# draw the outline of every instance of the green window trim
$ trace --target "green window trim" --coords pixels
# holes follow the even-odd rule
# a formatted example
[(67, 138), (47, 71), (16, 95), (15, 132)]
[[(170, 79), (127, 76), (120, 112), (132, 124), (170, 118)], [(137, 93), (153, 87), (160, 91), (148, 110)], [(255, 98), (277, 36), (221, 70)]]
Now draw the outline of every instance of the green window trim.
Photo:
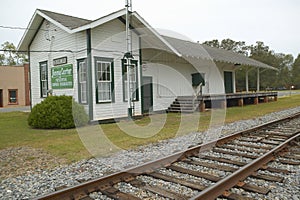
[[(86, 58), (82, 58), (77, 60), (77, 73), (78, 79), (77, 77), (78, 83), (78, 102), (81, 104), (87, 105), (88, 103), (88, 95), (87, 78), (87, 60)], [(81, 77), (82, 73), (84, 73), (80, 67), (83, 66), (80, 64), (84, 64), (85, 62), (85, 71), (86, 75), (85, 76), (86, 80), (84, 82)], [(83, 92), (83, 87), (86, 90), (84, 91)], [(84, 86), (85, 83), (85, 88)], [(84, 99), (85, 97), (85, 101)]]
[[(114, 60), (113, 58), (99, 57), (94, 57), (95, 71), (95, 75), (96, 101), (97, 104), (112, 103), (116, 102), (115, 101), (114, 79)], [(99, 96), (99, 88), (100, 90), (98, 83), (101, 84), (101, 83), (105, 84), (106, 83), (110, 83), (109, 86), (110, 86), (109, 91), (110, 92), (109, 95), (110, 98), (106, 100), (101, 100)], [(110, 64), (110, 71), (103, 71), (103, 76), (102, 74), (101, 79), (98, 74), (98, 64)], [(108, 79), (107, 75), (109, 74), (109, 80), (105, 80), (103, 79)], [(102, 93), (108, 93), (106, 92), (108, 91), (104, 92)], [(100, 68), (102, 69), (102, 65)]]
[(39, 63), (40, 77), (40, 97), (42, 98), (46, 98), (48, 95), (48, 87), (49, 89), (48, 84), (48, 62), (46, 61), (44, 61)]
[[(139, 61), (135, 60), (130, 61), (135, 65), (135, 72), (136, 78), (135, 76), (136, 87), (134, 99), (132, 101), (134, 102), (138, 102), (139, 100), (139, 81), (138, 66), (138, 62)], [(124, 59), (121, 60), (122, 64), (122, 77), (123, 93), (123, 101), (125, 102), (129, 101), (126, 98), (127, 91), (126, 86), (127, 88), (127, 84), (125, 84), (125, 76), (128, 76), (124, 74), (127, 73), (124, 71), (127, 71), (125, 67), (126, 60)]]

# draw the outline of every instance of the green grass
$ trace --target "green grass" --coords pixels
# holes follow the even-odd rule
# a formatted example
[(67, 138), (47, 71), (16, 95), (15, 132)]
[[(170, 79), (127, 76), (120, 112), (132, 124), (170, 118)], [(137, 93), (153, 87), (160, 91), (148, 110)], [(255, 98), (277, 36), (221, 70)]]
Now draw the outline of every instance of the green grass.
[(30, 146), (36, 148), (40, 148), (44, 149), (52, 154), (66, 158), (70, 161), (75, 161), (89, 156), (89, 153), (85, 149), (81, 142), (75, 129), (63, 130), (42, 130), (34, 129), (30, 128), (27, 124), (28, 113), (20, 112), (12, 112), (8, 113), (0, 113), (0, 127), (1, 131), (0, 136), (1, 137), (0, 148), (1, 149), (8, 147), (25, 146)]
[[(93, 146), (95, 152), (103, 154), (116, 151), (118, 147), (122, 149), (128, 149), (138, 147), (136, 146), (157, 142), (166, 139), (171, 138), (189, 133), (193, 131), (204, 131), (209, 127), (211, 119), (211, 112), (201, 113), (199, 118), (199, 113), (184, 115), (182, 119), (180, 114), (170, 113), (166, 115), (160, 114), (150, 116), (134, 121), (135, 124), (131, 124), (126, 121), (123, 121), (116, 124), (107, 124), (90, 126), (79, 129), (79, 134), (76, 129), (62, 130), (39, 130), (30, 128), (27, 124), (28, 113), (18, 112), (12, 112), (10, 113), (0, 113), (0, 149), (19, 146), (28, 146), (36, 148), (41, 148), (54, 155), (66, 159), (70, 162), (77, 161), (92, 156), (82, 143), (86, 142)], [(279, 98), (277, 102), (264, 103), (257, 105), (250, 105), (242, 107), (231, 107), (226, 110), (226, 114), (225, 123), (229, 123), (238, 120), (254, 118), (259, 116), (289, 108), (300, 106), (300, 94), (286, 97)], [(105, 146), (96, 146), (101, 142)], [(99, 134), (99, 129), (102, 129), (103, 134)], [(218, 116), (220, 111), (215, 112)], [(131, 131), (122, 131), (120, 127), (125, 130)], [(158, 134), (152, 135), (153, 132)], [(161, 127), (161, 129), (156, 128)]]

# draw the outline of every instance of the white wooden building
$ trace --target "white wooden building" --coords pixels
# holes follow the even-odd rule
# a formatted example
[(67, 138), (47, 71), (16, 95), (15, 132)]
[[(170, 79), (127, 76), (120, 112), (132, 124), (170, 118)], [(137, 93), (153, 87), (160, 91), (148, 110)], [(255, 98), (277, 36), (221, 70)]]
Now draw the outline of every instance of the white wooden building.
[[(37, 9), (32, 18), (18, 46), (18, 50), (28, 52), (30, 62), (31, 88), (31, 101), (33, 106), (40, 102), (48, 95), (70, 95), (81, 104), (85, 105), (91, 120), (101, 120), (128, 117), (127, 88), (127, 69), (123, 60), (126, 49), (125, 19), (126, 13), (125, 8), (93, 21), (65, 15), (48, 11)], [(192, 96), (199, 91), (199, 87), (193, 85), (193, 76), (200, 75), (203, 94), (216, 94), (235, 93), (235, 71), (242, 64), (258, 70), (262, 68), (267, 69), (273, 69), (272, 67), (239, 54), (219, 49), (212, 48), (189, 41), (160, 35), (157, 31), (153, 28), (136, 12), (131, 12), (130, 26), (132, 30), (132, 51), (134, 67), (131, 81), (136, 89), (132, 96), (134, 104), (133, 115), (141, 115), (146, 112), (166, 110), (177, 96)]]

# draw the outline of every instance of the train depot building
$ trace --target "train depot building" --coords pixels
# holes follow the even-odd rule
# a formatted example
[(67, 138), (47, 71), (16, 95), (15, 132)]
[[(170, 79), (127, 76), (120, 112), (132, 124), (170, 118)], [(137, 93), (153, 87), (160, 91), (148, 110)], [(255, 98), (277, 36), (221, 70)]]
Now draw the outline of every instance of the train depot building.
[[(31, 90), (31, 102), (33, 106), (40, 102), (49, 95), (70, 95), (78, 102), (85, 106), (91, 120), (103, 120), (127, 117), (129, 113), (135, 117), (150, 112), (164, 111), (177, 112), (181, 111), (192, 112), (210, 107), (213, 100), (219, 101), (221, 106), (226, 106), (226, 100), (231, 100), (230, 104), (242, 105), (248, 102), (257, 103), (262, 100), (266, 102), (269, 98), (277, 99), (277, 93), (259, 93), (259, 73), (263, 70), (275, 70), (273, 67), (249, 58), (243, 55), (220, 49), (213, 48), (175, 36), (166, 36), (161, 34), (152, 27), (136, 12), (132, 12), (130, 16), (131, 40), (131, 53), (126, 50), (126, 10), (122, 9), (93, 21), (88, 20), (48, 11), (37, 9), (34, 14), (18, 46), (18, 50), (28, 52), (30, 64)], [(248, 93), (248, 86), (245, 93), (236, 93), (235, 84), (235, 71), (242, 66), (246, 66), (252, 70), (257, 70), (257, 93)]]

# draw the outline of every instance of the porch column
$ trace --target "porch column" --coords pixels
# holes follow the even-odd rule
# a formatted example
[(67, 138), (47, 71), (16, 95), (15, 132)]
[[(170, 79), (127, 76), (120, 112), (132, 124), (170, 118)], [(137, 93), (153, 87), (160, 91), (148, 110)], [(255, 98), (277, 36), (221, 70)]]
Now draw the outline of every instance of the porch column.
[(246, 91), (248, 94), (249, 90), (249, 83), (248, 78), (249, 72), (247, 68), (246, 73)]
[(261, 91), (260, 90), (260, 71), (258, 67), (257, 69), (257, 92)]
[(260, 102), (259, 101), (258, 97), (255, 97), (254, 100), (254, 105), (256, 105)]
[(201, 100), (199, 106), (199, 111), (201, 112), (205, 112), (205, 104), (204, 100)]
[(236, 93), (236, 75), (235, 70), (233, 74), (232, 72), (232, 76), (233, 80), (232, 79), (233, 85), (233, 93)]
[(238, 99), (238, 106), (242, 107), (244, 104), (243, 98), (239, 98), (241, 99)]

